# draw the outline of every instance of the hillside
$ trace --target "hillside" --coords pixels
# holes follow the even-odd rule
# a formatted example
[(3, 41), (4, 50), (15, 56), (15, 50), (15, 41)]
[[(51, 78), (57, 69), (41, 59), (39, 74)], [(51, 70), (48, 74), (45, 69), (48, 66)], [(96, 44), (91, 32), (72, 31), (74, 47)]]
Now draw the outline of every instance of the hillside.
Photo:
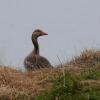
[(74, 58), (69, 62), (67, 62), (64, 64), (61, 63), (58, 68), (48, 69), (43, 69), (31, 72), (26, 72), (18, 71), (9, 67), (5, 66), (1, 66), (0, 69), (0, 100), (100, 100), (100, 51), (92, 50), (84, 50), (80, 55), (80, 56)]

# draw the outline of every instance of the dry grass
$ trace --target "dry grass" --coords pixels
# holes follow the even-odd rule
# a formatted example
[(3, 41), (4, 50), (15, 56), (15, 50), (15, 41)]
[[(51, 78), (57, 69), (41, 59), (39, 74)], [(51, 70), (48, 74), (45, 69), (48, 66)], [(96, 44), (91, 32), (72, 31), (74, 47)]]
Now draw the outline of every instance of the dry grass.
[(71, 60), (69, 64), (80, 67), (93, 67), (97, 65), (99, 63), (100, 65), (100, 51), (96, 51), (95, 49), (91, 49), (89, 50), (85, 50), (79, 55), (81, 56), (75, 57), (72, 61)]
[[(1, 66), (0, 69), (0, 98), (9, 98), (6, 100), (14, 100), (14, 99), (19, 97), (20, 96), (18, 95), (23, 96), (28, 98), (25, 100), (30, 100), (31, 97), (37, 96), (42, 93), (48, 90), (52, 87), (53, 83), (54, 80), (58, 77), (62, 75), (63, 75), (63, 69), (63, 68), (47, 69), (42, 69), (37, 71), (29, 72), (20, 72), (14, 69), (7, 67)], [(73, 73), (73, 72), (77, 74), (78, 73), (83, 69), (75, 67), (74, 68), (72, 67), (66, 67), (64, 71), (67, 72)]]
[[(49, 86), (51, 86), (51, 83), (49, 79), (49, 75), (48, 75), (49, 70), (46, 71), (46, 69), (42, 71), (30, 72), (19, 72), (16, 70), (9, 68), (5, 67), (1, 67), (0, 70), (0, 96), (1, 98), (4, 97), (10, 98), (7, 100), (11, 99), (9, 100), (13, 100), (18, 97), (20, 96), (18, 95), (22, 96), (31, 97), (38, 95), (40, 94), (38, 93), (45, 91), (47, 89), (48, 89)], [(30, 100), (30, 98), (28, 99)]]
[[(64, 75), (64, 73), (71, 73), (77, 75), (81, 74), (81, 72), (85, 72), (91, 70), (90, 66), (94, 67), (92, 66), (96, 67), (93, 69), (100, 71), (100, 51), (91, 50), (87, 51), (86, 49), (86, 51), (82, 53), (79, 57), (77, 57), (68, 64), (64, 64), (63, 67), (59, 68), (57, 68), (49, 69), (51, 68), (43, 69), (31, 72), (25, 72), (17, 71), (16, 69), (8, 68), (10, 67), (0, 66), (0, 100), (30, 100), (35, 96), (39, 96), (39, 95), (44, 93), (44, 92), (49, 90), (52, 86), (53, 85), (53, 81), (58, 77), (62, 75)], [(97, 87), (100, 86), (100, 80), (84, 80), (80, 83), (83, 85), (93, 87), (93, 86)], [(86, 67), (83, 67), (84, 66)]]

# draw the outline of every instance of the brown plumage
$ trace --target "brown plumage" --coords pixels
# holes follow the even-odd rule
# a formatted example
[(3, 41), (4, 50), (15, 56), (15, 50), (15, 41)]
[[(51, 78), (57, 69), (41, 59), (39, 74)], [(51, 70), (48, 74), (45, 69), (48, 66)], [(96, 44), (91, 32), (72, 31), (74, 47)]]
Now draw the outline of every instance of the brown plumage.
[(39, 47), (38, 40), (37, 40), (39, 36), (48, 35), (48, 34), (39, 29), (36, 29), (32, 34), (32, 39), (31, 37), (32, 41), (32, 42), (34, 46), (34, 50), (25, 58), (24, 63), (25, 68), (30, 71), (30, 70), (34, 70), (42, 68), (45, 68), (52, 67), (49, 61), (44, 57), (40, 56), (39, 51)]

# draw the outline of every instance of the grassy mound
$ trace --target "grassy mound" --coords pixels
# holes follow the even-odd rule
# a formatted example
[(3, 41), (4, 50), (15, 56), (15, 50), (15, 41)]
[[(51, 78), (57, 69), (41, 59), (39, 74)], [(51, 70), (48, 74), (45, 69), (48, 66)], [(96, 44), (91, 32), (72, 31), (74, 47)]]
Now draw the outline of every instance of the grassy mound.
[(64, 64), (59, 68), (48, 69), (43, 69), (31, 72), (24, 72), (18, 71), (15, 69), (3, 66), (0, 67), (0, 100), (100, 100), (100, 51), (91, 50), (87, 51), (86, 49), (79, 57), (75, 57), (70, 63)]
[(63, 74), (58, 75), (58, 77), (56, 78), (50, 91), (47, 91), (45, 94), (40, 96), (35, 99), (38, 100), (100, 100), (100, 51), (90, 50), (84, 50), (79, 57), (76, 57), (69, 63), (61, 65), (62, 68), (59, 68), (62, 73)]

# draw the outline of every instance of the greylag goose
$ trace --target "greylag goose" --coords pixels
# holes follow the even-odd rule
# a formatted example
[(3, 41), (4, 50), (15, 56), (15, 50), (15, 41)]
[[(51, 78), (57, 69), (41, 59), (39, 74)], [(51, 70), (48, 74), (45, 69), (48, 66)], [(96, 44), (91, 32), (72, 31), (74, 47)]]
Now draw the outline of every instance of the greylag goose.
[(48, 35), (48, 34), (39, 29), (37, 29), (32, 33), (32, 37), (31, 40), (32, 38), (32, 42), (34, 46), (34, 47), (33, 51), (24, 59), (24, 66), (26, 70), (30, 71), (42, 68), (47, 68), (52, 67), (52, 66), (48, 60), (44, 57), (40, 56), (39, 52), (39, 48), (38, 39), (37, 41), (38, 37), (46, 35)]

